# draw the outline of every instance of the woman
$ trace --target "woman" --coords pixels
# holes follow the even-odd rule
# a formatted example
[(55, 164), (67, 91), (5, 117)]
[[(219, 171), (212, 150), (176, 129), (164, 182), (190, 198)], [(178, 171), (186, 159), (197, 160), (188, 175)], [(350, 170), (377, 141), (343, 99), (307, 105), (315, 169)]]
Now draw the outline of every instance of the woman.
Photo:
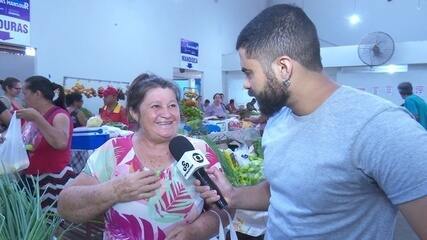
[(119, 94), (118, 90), (110, 86), (103, 91), (103, 95), (104, 105), (103, 107), (99, 109), (99, 113), (104, 123), (112, 123), (117, 122), (122, 123), (127, 126), (129, 125), (126, 110), (124, 107), (122, 107), (118, 101), (119, 99)]
[[(178, 171), (176, 167), (176, 162), (169, 151), (169, 143), (176, 135), (180, 120), (179, 103), (179, 90), (172, 82), (164, 80), (154, 75), (143, 74), (135, 79), (128, 90), (127, 106), (133, 118), (137, 120), (139, 128), (134, 135), (112, 139), (99, 148), (91, 155), (83, 172), (69, 185), (61, 192), (58, 204), (60, 213), (64, 218), (74, 222), (84, 222), (94, 218), (100, 214), (104, 214), (106, 228), (103, 239), (143, 239), (147, 240), (168, 239), (208, 239), (218, 231), (218, 222), (217, 215), (211, 211), (202, 213), (203, 201), (195, 191), (192, 180), (185, 180)], [(215, 154), (203, 140), (189, 139), (195, 147), (205, 153), (211, 165), (218, 164)]]
[(225, 118), (226, 116), (226, 110), (222, 101), (223, 101), (223, 99), (221, 95), (221, 93), (215, 93), (213, 97), (214, 102), (206, 109), (205, 113), (205, 117), (209, 117), (214, 116), (218, 118)]
[(237, 108), (236, 108), (234, 99), (232, 99), (228, 102), (230, 103), (226, 105), (226, 109), (230, 112), (229, 113), (233, 114), (237, 113)]
[(11, 113), (9, 112), (7, 107), (0, 101), (0, 143), (3, 143), (5, 133), (9, 125), (11, 118)]
[(11, 77), (9, 77), (4, 80), (0, 80), (0, 82), (1, 86), (5, 93), (5, 96), (1, 97), (0, 98), (0, 99), (11, 112), (11, 113), (22, 108), (21, 104), (16, 100), (16, 97), (20, 94), (22, 89), (21, 83), (18, 79)]
[[(25, 108), (17, 111), (17, 117), (27, 120), (23, 128), (24, 142), (28, 145), (30, 165), (25, 171), (25, 175), (39, 175), (39, 184), (42, 191), (47, 191), (42, 202), (42, 207), (50, 206), (56, 199), (59, 192), (72, 175), (72, 168), (67, 166), (69, 162), (71, 153), (70, 149), (71, 145), (72, 125), (69, 115), (64, 105), (64, 89), (59, 85), (51, 82), (43, 76), (34, 76), (29, 78), (25, 81), (24, 92), (24, 96), (29, 108)], [(55, 91), (58, 91), (58, 97), (54, 102)]]
[(86, 126), (87, 119), (85, 115), (81, 110), (83, 103), (83, 99), (82, 94), (78, 93), (71, 93), (66, 96), (66, 99), (67, 109), (70, 114), (74, 129), (75, 128), (83, 126)]

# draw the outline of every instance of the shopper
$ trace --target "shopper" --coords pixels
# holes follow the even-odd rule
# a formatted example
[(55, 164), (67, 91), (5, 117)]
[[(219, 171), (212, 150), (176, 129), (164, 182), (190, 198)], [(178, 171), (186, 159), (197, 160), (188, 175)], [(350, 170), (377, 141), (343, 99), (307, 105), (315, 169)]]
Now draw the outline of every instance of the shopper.
[(404, 102), (403, 106), (410, 112), (411, 112), (417, 122), (418, 121), (426, 130), (427, 128), (427, 105), (425, 101), (421, 98), (413, 93), (413, 88), (411, 83), (409, 82), (403, 82), (398, 85), (398, 89), (401, 96), (404, 100)]
[(5, 94), (4, 96), (0, 97), (0, 102), (1, 100), (4, 104), (11, 112), (21, 109), (22, 107), (18, 100), (16, 98), (21, 92), (22, 88), (21, 83), (18, 79), (12, 77), (8, 77), (7, 79), (1, 80), (0, 81), (1, 86)]
[(206, 109), (205, 113), (205, 117), (212, 117), (221, 118), (225, 118), (227, 113), (224, 105), (222, 101), (223, 101), (223, 98), (222, 98), (220, 93), (216, 93), (213, 97), (213, 103)]
[(3, 136), (9, 125), (11, 118), (12, 117), (10, 112), (9, 112), (7, 107), (5, 106), (3, 102), (0, 101), (0, 144), (4, 140)]
[(235, 101), (234, 99), (230, 99), (229, 103), (226, 106), (227, 111), (232, 114), (236, 114), (237, 113), (237, 109), (235, 105)]
[(86, 126), (87, 120), (86, 116), (81, 109), (83, 105), (83, 98), (82, 94), (78, 93), (71, 93), (67, 95), (66, 94), (66, 99), (67, 109), (70, 114), (74, 129), (75, 128), (83, 126)]
[[(24, 97), (28, 107), (17, 111), (17, 117), (27, 120), (23, 127), (23, 136), (25, 141), (29, 147), (29, 156), (30, 166), (23, 172), (31, 189), (33, 183), (29, 175), (35, 176), (39, 176), (39, 183), (41, 193), (45, 192), (41, 203), (44, 208), (48, 207), (56, 201), (57, 196), (68, 180), (74, 176), (72, 168), (68, 166), (71, 154), (71, 139), (73, 126), (69, 115), (65, 107), (64, 100), (64, 89), (59, 85), (50, 81), (46, 78), (41, 76), (33, 76), (25, 80), (24, 93)], [(57, 99), (53, 100), (55, 95), (55, 91), (59, 92)], [(55, 211), (56, 203), (51, 210)]]

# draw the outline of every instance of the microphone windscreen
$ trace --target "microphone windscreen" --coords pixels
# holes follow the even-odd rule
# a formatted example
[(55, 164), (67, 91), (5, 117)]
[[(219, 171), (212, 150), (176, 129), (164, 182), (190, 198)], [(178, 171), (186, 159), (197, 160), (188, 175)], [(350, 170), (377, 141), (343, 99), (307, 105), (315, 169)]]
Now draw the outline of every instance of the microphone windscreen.
[(175, 159), (177, 161), (179, 161), (185, 152), (195, 150), (194, 146), (191, 143), (186, 137), (182, 136), (176, 136), (170, 141), (169, 145), (169, 149), (172, 155)]

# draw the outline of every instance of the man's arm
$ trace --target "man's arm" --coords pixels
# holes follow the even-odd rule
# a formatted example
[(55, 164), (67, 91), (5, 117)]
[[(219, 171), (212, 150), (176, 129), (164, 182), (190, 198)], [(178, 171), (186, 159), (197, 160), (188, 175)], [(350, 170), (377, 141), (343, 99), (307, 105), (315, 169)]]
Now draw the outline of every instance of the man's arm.
[(399, 208), (402, 213), (405, 217), (408, 222), (416, 233), (420, 238), (422, 240), (427, 240), (427, 196), (422, 198), (412, 201), (399, 205)]
[(269, 185), (267, 181), (264, 181), (254, 186), (252, 186), (235, 188), (231, 196), (231, 202), (233, 207), (237, 209), (241, 209), (259, 211), (266, 211), (268, 210), (270, 195), (270, 189)]
[(412, 227), (421, 239), (427, 239), (427, 150), (427, 132), (419, 124), (409, 117), (407, 112), (403, 111), (399, 108), (390, 108), (374, 117), (365, 127), (361, 132), (353, 146), (354, 158), (357, 165), (366, 175), (375, 180), (380, 189), (384, 192), (393, 205), (398, 206)]
[[(221, 171), (214, 167), (206, 170), (206, 171), (218, 187), (228, 204), (229, 208), (234, 209), (240, 209), (260, 211), (265, 211), (268, 209), (270, 196), (270, 187), (267, 181), (264, 181), (254, 186), (240, 187), (233, 187)], [(200, 193), (202, 198), (204, 199), (207, 204), (212, 205), (221, 198), (215, 190), (211, 190), (209, 186), (200, 186), (200, 181), (196, 180), (195, 182), (196, 186), (196, 191)]]

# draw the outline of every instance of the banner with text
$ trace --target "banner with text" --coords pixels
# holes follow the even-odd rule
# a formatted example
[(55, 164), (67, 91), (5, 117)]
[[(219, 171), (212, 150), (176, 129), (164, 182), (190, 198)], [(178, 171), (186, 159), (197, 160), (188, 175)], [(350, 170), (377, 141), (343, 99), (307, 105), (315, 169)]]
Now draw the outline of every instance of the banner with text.
[(30, 46), (30, 0), (0, 0), (0, 42), (13, 44), (26, 46)]
[(197, 69), (199, 53), (199, 43), (184, 39), (181, 39), (181, 49), (180, 53), (181, 57), (181, 66), (182, 68), (193, 69)]

